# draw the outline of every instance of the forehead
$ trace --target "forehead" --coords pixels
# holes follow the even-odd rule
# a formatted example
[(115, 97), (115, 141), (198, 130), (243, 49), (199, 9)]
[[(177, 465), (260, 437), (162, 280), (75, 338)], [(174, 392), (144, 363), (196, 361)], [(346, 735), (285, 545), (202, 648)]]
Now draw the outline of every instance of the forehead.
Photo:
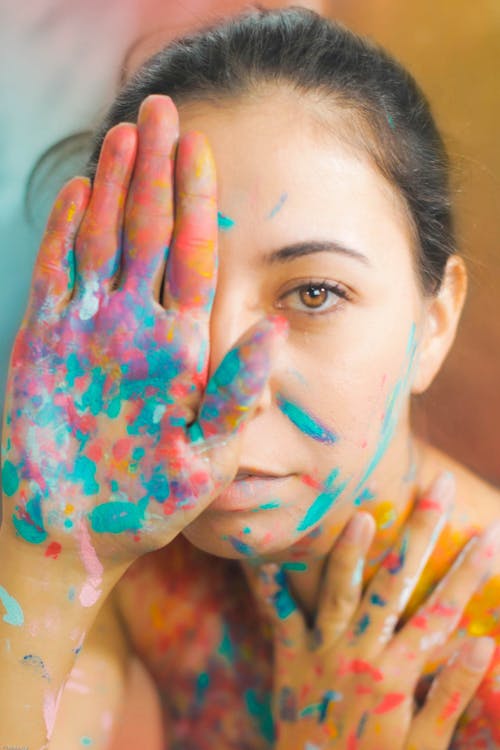
[(327, 118), (325, 108), (320, 114), (314, 102), (309, 106), (294, 93), (282, 92), (227, 102), (220, 106), (200, 101), (179, 106), (181, 134), (193, 129), (205, 132), (211, 145), (217, 169), (219, 211), (233, 220), (235, 232), (251, 233), (254, 243), (265, 245), (311, 239), (334, 239), (372, 254), (377, 262), (388, 262), (387, 249), (408, 251), (412, 242), (412, 233), (402, 199), (366, 155), (346, 137), (349, 127), (356, 127), (352, 117), (346, 112), (330, 116), (328, 131), (320, 121)]

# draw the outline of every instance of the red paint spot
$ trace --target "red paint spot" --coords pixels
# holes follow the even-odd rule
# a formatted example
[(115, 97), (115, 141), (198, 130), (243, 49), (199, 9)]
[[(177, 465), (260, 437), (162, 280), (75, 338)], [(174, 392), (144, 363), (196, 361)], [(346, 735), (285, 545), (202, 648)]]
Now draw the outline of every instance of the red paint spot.
[(101, 446), (98, 444), (90, 444), (86, 450), (86, 454), (90, 460), (94, 462), (98, 462), (102, 460), (103, 452)]
[(351, 732), (347, 739), (347, 745), (346, 750), (357, 750), (358, 744), (358, 742), (356, 736), (354, 732)]
[(401, 704), (405, 699), (405, 695), (397, 693), (387, 693), (384, 697), (378, 706), (374, 709), (374, 713), (380, 715), (392, 710)]
[(301, 478), (302, 482), (308, 486), (309, 486), (315, 489), (320, 489), (322, 484), (311, 475), (302, 474)]
[(340, 666), (339, 671), (340, 676), (350, 673), (359, 674), (365, 674), (370, 676), (376, 681), (383, 681), (383, 675), (381, 671), (362, 659), (354, 659), (354, 660), (346, 662)]
[(421, 614), (422, 615), (417, 615), (412, 618), (411, 622), (414, 627), (424, 630), (427, 629), (428, 625), (428, 621), (426, 616)]
[(401, 563), (400, 556), (396, 553), (394, 551), (390, 551), (386, 556), (382, 564), (382, 567), (389, 570), (392, 570), (400, 567)]
[(439, 722), (443, 722), (452, 717), (457, 712), (460, 705), (461, 699), (461, 695), (459, 691), (456, 691), (451, 695), (449, 700), (445, 706), (439, 718)]
[(56, 542), (51, 542), (48, 546), (45, 551), (45, 556), (53, 558), (53, 559), (57, 559), (62, 549), (61, 543)]
[(113, 455), (115, 459), (119, 461), (125, 458), (130, 455), (133, 446), (133, 442), (131, 438), (123, 438), (115, 443), (113, 446)]
[(437, 501), (431, 498), (423, 498), (418, 504), (419, 509), (426, 510), (432, 510), (442, 512), (443, 509), (441, 504)]
[(455, 607), (445, 605), (441, 603), (437, 602), (437, 603), (433, 605), (429, 612), (432, 614), (436, 614), (442, 616), (449, 617), (454, 617), (457, 613), (457, 608)]
[(357, 686), (355, 690), (356, 694), (359, 695), (369, 695), (373, 693), (372, 689), (366, 686)]

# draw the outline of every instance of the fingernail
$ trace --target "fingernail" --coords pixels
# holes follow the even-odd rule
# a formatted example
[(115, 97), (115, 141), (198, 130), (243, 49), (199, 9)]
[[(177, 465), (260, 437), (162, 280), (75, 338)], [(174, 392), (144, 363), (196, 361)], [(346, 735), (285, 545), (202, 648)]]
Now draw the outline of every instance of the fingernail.
[(350, 520), (346, 528), (345, 537), (349, 542), (356, 544), (362, 544), (366, 539), (370, 525), (369, 516), (365, 513), (356, 513)]
[(472, 671), (481, 672), (485, 669), (491, 660), (496, 646), (494, 639), (489, 637), (478, 637), (467, 643), (464, 648), (462, 659), (464, 665)]

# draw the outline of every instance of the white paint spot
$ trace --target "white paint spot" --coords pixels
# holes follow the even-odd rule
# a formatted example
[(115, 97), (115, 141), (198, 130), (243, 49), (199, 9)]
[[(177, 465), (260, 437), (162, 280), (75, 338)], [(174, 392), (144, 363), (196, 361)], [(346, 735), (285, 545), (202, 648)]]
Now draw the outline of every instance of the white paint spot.
[(96, 276), (92, 278), (89, 278), (85, 286), (84, 294), (81, 303), (79, 315), (81, 320), (88, 320), (95, 316), (98, 310), (99, 304), (99, 298), (97, 294), (99, 286)]
[(157, 405), (154, 410), (152, 419), (154, 424), (158, 424), (161, 420), (166, 410), (166, 406), (164, 405)]

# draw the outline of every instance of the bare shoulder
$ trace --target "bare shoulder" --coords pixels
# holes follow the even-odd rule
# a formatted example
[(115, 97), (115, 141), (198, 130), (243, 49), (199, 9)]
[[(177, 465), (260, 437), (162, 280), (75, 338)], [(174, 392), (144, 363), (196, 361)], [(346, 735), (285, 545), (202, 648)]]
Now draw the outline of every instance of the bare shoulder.
[(484, 527), (500, 517), (500, 489), (487, 482), (468, 468), (440, 450), (423, 442), (419, 442), (418, 447), (422, 462), (422, 483), (427, 486), (439, 472), (448, 470), (454, 473), (457, 485), (456, 508), (452, 522), (459, 528), (479, 529)]

